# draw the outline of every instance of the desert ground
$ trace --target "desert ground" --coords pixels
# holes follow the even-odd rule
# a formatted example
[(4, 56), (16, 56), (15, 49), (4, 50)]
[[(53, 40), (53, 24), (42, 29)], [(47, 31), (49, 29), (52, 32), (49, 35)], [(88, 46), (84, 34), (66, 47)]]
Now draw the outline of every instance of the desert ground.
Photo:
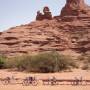
[[(12, 76), (16, 78), (21, 78), (22, 79), (28, 76), (34, 76), (38, 78), (36, 79), (40, 79), (44, 78), (42, 79), (48, 78), (52, 76), (54, 76), (58, 79), (72, 79), (76, 77), (78, 78), (82, 77), (84, 79), (89, 79), (90, 81), (90, 71), (80, 70), (75, 70), (77, 69), (73, 70), (73, 72), (67, 72), (53, 73), (46, 74), (42, 73), (32, 73), (20, 72), (8, 70), (0, 70), (0, 78), (4, 78), (8, 76), (12, 77)], [(55, 86), (47, 85), (42, 85), (42, 82), (39, 82), (39, 85), (35, 86), (29, 85), (31, 86), (24, 86), (21, 84), (17, 84), (3, 85), (0, 81), (0, 90), (90, 90), (90, 85), (79, 85), (75, 86), (69, 85), (53, 85)]]

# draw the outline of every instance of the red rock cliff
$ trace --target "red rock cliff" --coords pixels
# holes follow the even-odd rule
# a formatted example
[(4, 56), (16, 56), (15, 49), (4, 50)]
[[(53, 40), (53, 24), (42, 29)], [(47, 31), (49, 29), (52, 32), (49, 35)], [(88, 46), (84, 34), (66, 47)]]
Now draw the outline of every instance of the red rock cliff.
[(90, 8), (85, 4), (84, 0), (66, 0), (65, 8), (64, 6), (61, 12), (61, 16), (69, 16), (67, 15), (72, 16), (74, 16), (83, 15), (81, 14), (85, 15), (90, 14)]

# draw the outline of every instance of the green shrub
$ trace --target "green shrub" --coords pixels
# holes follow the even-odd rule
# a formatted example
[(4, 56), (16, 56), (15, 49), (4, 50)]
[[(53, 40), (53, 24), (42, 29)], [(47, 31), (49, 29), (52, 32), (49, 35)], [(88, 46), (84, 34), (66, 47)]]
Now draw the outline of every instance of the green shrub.
[(8, 58), (5, 63), (6, 68), (16, 68), (21, 71), (26, 70), (29, 63), (30, 59), (31, 56), (25, 55), (21, 55), (23, 56), (11, 57), (13, 58)]
[(90, 54), (82, 54), (82, 55), (78, 57), (78, 60), (82, 61), (83, 65), (82, 68), (83, 70), (87, 70), (90, 69)]
[(55, 55), (52, 53), (43, 53), (41, 54), (40, 54), (33, 56), (30, 63), (31, 65), (31, 71), (44, 72), (44, 73), (47, 72), (54, 72), (55, 62)]
[(15, 58), (16, 62), (16, 65), (15, 66), (19, 69), (17, 70), (23, 71), (24, 70), (28, 70), (28, 66), (30, 66), (30, 64), (31, 56), (27, 55), (22, 55), (24, 56), (17, 57)]
[(19, 57), (16, 57), (11, 60), (9, 60), (7, 66), (12, 68), (16, 68), (21, 71), (25, 70), (31, 72), (41, 72), (45, 73), (50, 72), (58, 72), (62, 70), (69, 69), (73, 67), (77, 67), (76, 66), (74, 62), (70, 56), (60, 55), (59, 53), (55, 52), (48, 52), (46, 53), (42, 53), (32, 56), (28, 55), (24, 55)]
[(53, 52), (40, 53), (36, 55), (31, 56), (29, 55), (25, 55), (12, 58), (8, 58), (5, 63), (5, 66), (8, 68), (16, 68), (21, 71), (25, 71), (23, 70), (30, 72), (38, 72), (42, 73), (55, 72), (60, 72), (58, 71), (69, 69), (73, 67), (76, 67), (76, 65), (73, 59), (69, 56), (62, 55), (58, 53), (53, 51)]
[(84, 69), (89, 70), (90, 70), (90, 55), (85, 56), (87, 57), (85, 63), (84, 67), (83, 65)]
[(5, 62), (6, 58), (4, 56), (0, 56), (0, 69), (1, 69), (5, 67)]

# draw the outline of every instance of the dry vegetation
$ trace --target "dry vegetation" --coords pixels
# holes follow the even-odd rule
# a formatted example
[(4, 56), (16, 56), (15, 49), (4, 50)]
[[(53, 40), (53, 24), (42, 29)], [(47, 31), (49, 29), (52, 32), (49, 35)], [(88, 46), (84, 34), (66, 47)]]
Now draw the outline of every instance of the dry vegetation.
[(45, 53), (41, 53), (36, 55), (30, 56), (32, 55), (26, 55), (10, 58), (2, 58), (2, 56), (0, 61), (2, 62), (0, 62), (1, 68), (16, 68), (21, 71), (25, 71), (24, 70), (26, 71), (33, 72), (42, 72), (46, 73), (51, 72), (58, 72), (62, 70), (71, 69), (72, 67), (76, 67), (76, 65), (74, 61), (71, 57), (63, 55), (58, 54), (60, 53), (54, 52), (49, 52)]

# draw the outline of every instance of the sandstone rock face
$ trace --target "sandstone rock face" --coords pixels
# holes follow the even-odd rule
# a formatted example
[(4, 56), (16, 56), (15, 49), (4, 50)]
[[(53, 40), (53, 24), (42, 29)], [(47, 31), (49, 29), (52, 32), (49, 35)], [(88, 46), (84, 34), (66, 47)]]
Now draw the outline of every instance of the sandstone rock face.
[(16, 27), (12, 29), (10, 29), (4, 32), (0, 35), (0, 54), (8, 56), (13, 56), (25, 54), (34, 54), (40, 52), (50, 51), (55, 50), (59, 52), (64, 52), (69, 51), (74, 52), (70, 54), (76, 53), (79, 54), (79, 53), (88, 52), (90, 51), (90, 17), (88, 18), (83, 18), (85, 19), (80, 18), (76, 21), (68, 22), (59, 21), (59, 22), (56, 20), (45, 20), (41, 21), (33, 22), (30, 24), (25, 25)]
[[(1, 33), (0, 34), (0, 54), (2, 55), (11, 56), (15, 56), (25, 54), (35, 54), (41, 52), (50, 51), (55, 50), (61, 53), (74, 55), (74, 56), (82, 53), (86, 53), (90, 52), (90, 15), (88, 14), (83, 16), (83, 15), (78, 16), (74, 16), (74, 20), (72, 20), (73, 18), (73, 16), (72, 17), (68, 15), (74, 15), (72, 13), (71, 11), (70, 14), (66, 13), (61, 15), (67, 15), (66, 19), (65, 16), (62, 21), (62, 17), (60, 17), (57, 19), (54, 18), (50, 20), (48, 19), (43, 19), (43, 21), (41, 17), (36, 21), (29, 24), (18, 26), (10, 29)], [(77, 0), (66, 0), (69, 6), (71, 2), (69, 1), (79, 1)], [(44, 12), (45, 13), (49, 12), (49, 9), (45, 9)], [(64, 9), (65, 11), (65, 9), (66, 8), (62, 9), (62, 14)], [(70, 9), (68, 5), (68, 11)], [(41, 15), (39, 11), (38, 13), (42, 16), (42, 13)], [(83, 2), (83, 0), (78, 0), (81, 1)], [(67, 3), (66, 6), (64, 7), (67, 7)]]
[(84, 2), (84, 0), (66, 0), (66, 4), (64, 8), (63, 8), (61, 12), (61, 16), (72, 16), (85, 15), (89, 14), (90, 16), (90, 9)]
[(0, 32), (0, 36), (2, 33), (3, 32)]

